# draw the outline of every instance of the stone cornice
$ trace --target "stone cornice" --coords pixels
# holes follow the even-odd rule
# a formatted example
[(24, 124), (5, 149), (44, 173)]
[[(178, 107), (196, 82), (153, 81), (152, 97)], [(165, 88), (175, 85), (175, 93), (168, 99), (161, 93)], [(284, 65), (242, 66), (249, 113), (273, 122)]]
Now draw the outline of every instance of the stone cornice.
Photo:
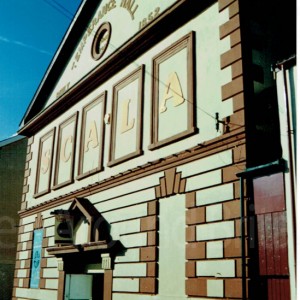
[(100, 192), (140, 178), (184, 164), (234, 147), (245, 139), (244, 127), (242, 127), (237, 130), (223, 135), (207, 142), (205, 142), (194, 147), (158, 160), (149, 162), (141, 166), (139, 166), (98, 182), (91, 184), (64, 195), (52, 199), (24, 210), (19, 211), (20, 218), (22, 218), (53, 208), (72, 202), (77, 197), (86, 197)]

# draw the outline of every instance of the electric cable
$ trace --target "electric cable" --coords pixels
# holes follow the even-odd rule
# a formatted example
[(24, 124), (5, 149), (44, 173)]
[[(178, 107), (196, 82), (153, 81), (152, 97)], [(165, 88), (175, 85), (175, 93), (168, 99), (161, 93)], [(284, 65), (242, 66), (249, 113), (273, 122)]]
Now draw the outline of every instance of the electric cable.
[(73, 20), (73, 16), (71, 13), (71, 15), (66, 13), (64, 10), (57, 8), (59, 7), (54, 5), (48, 0), (43, 0), (43, 1), (54, 9), (61, 14), (67, 18), (71, 21)]

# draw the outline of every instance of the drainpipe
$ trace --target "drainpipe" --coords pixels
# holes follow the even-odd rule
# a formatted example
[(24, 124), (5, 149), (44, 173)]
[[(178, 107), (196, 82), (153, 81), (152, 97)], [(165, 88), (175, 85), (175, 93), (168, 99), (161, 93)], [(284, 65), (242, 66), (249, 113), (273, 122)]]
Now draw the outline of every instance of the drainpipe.
[(293, 68), (296, 68), (296, 55), (294, 55), (283, 61), (276, 63), (272, 68), (276, 82), (277, 88), (280, 124), (281, 142), (283, 153), (283, 157), (287, 162), (288, 171), (285, 175), (285, 193), (287, 209), (287, 213), (289, 213), (287, 224), (289, 232), (288, 244), (290, 249), (289, 254), (290, 283), (291, 295), (291, 299), (297, 299), (296, 293), (297, 271), (297, 237), (296, 206), (297, 184), (297, 170), (296, 166), (297, 162), (296, 137), (296, 132), (297, 128), (296, 124), (297, 120), (296, 111), (296, 98), (297, 88), (296, 79), (293, 75)]
[(244, 211), (245, 213), (244, 194), (244, 179), (252, 179), (257, 176), (261, 176), (274, 173), (279, 171), (283, 171), (285, 167), (285, 161), (281, 159), (268, 164), (262, 165), (256, 167), (248, 168), (243, 171), (236, 174), (236, 176), (240, 178), (240, 217), (241, 223), (240, 227), (241, 233), (241, 259), (242, 281), (242, 299), (245, 300), (247, 299), (247, 293), (246, 295), (247, 288), (246, 265), (247, 267), (246, 258), (246, 254), (245, 231), (245, 216)]
[(245, 228), (244, 223), (245, 219), (244, 214), (245, 209), (244, 200), (244, 180), (242, 176), (240, 178), (240, 205), (241, 221), (240, 226), (241, 234), (241, 252), (242, 260), (241, 258), (242, 272), (242, 299), (245, 300), (246, 298), (246, 264), (245, 237)]
[[(286, 111), (286, 124), (283, 124), (285, 130), (280, 129), (285, 134), (287, 134), (287, 140), (285, 141), (287, 145), (287, 153), (284, 154), (286, 159), (288, 160), (289, 175), (290, 179), (291, 201), (293, 220), (293, 227), (296, 228), (295, 202), (296, 188), (295, 179), (296, 181), (296, 153), (294, 141), (295, 141), (296, 128), (293, 122), (294, 118), (293, 113), (293, 109), (289, 95), (288, 87), (287, 70), (289, 70), (291, 66), (296, 66), (296, 56), (293, 56), (288, 59), (278, 63), (272, 67), (274, 74), (277, 72), (282, 71), (283, 81), (284, 95), (284, 99), (285, 103), (281, 103)], [(294, 253), (296, 253), (296, 242), (294, 244)], [(294, 229), (294, 240), (296, 241), (296, 235)], [(296, 262), (296, 255), (295, 260)]]

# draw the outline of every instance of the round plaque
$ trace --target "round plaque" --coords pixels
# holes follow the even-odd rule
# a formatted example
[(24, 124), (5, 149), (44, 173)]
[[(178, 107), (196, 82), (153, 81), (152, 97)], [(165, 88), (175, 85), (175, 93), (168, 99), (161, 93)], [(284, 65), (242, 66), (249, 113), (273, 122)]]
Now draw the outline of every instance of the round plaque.
[(110, 40), (111, 34), (111, 26), (109, 22), (104, 22), (106, 23), (101, 24), (96, 33), (92, 44), (92, 56), (94, 60), (99, 60), (104, 54), (108, 46)]

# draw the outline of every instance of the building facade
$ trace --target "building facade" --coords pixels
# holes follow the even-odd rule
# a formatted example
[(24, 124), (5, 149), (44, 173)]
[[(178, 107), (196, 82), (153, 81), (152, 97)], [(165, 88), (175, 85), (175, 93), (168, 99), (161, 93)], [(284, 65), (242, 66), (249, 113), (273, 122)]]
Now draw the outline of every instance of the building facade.
[(0, 289), (1, 299), (6, 300), (10, 300), (12, 296), (13, 283), (15, 264), (15, 257), (17, 246), (18, 230), (19, 219), (18, 212), (20, 209), (23, 187), (24, 174), (27, 143), (27, 139), (22, 136), (15, 136), (0, 142), (0, 224), (0, 268), (1, 284)]
[[(295, 2), (283, 8), (273, 2), (226, 0), (211, 1), (171, 0), (159, 1), (117, 0), (95, 1), (87, 0), (82, 3), (21, 123), (19, 133), (28, 137), (24, 192), (21, 204), (13, 299), (102, 299), (106, 300), (189, 299), (264, 299), (296, 299), (295, 244), (295, 156), (291, 155), (292, 136), (285, 140), (287, 114), (281, 110), (295, 106), (294, 86), (295, 80)], [(288, 65), (279, 61), (288, 58), (289, 81), (280, 72)], [(285, 22), (276, 18), (283, 15)]]

